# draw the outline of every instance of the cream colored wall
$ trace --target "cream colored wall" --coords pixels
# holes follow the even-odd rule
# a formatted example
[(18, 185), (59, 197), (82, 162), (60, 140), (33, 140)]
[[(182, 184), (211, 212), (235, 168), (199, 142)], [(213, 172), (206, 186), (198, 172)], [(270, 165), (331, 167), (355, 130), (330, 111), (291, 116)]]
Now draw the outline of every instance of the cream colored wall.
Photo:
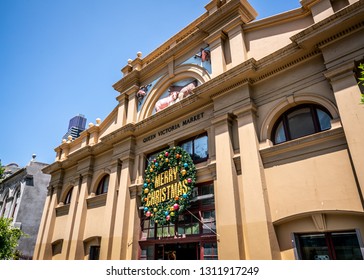
[(360, 201), (347, 150), (346, 149), (333, 152), (325, 153), (319, 156), (298, 160), (292, 159), (292, 162), (265, 169), (266, 180), (271, 210), (273, 221), (275, 221), (305, 212), (329, 210), (358, 211), (362, 211), (362, 207)]
[(64, 215), (62, 216), (56, 217), (55, 222), (52, 241), (53, 242), (60, 239), (64, 239), (65, 233), (66, 235), (65, 230), (67, 223), (68, 219), (68, 215)]
[(307, 17), (296, 19), (296, 20), (272, 25), (264, 26), (264, 28), (249, 29), (249, 23), (247, 26), (245, 34), (245, 42), (248, 52), (248, 58), (253, 58), (257, 60), (262, 58), (292, 43), (291, 39), (289, 38), (312, 24), (312, 18), (309, 16), (305, 16)]
[(104, 235), (103, 234), (103, 230), (102, 225), (104, 224), (105, 216), (105, 215), (109, 215), (112, 213), (106, 213), (105, 210), (105, 206), (100, 206), (100, 207), (89, 209), (87, 211), (87, 215), (85, 224), (84, 233), (83, 235), (85, 240), (91, 237), (100, 236)]

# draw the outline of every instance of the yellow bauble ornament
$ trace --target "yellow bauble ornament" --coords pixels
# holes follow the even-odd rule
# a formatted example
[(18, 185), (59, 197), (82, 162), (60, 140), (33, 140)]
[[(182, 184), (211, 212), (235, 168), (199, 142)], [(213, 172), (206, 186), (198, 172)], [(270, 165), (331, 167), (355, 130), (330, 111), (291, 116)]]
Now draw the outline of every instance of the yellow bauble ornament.
[(144, 188), (144, 192), (146, 195), (149, 191), (150, 190), (146, 188), (145, 190)]

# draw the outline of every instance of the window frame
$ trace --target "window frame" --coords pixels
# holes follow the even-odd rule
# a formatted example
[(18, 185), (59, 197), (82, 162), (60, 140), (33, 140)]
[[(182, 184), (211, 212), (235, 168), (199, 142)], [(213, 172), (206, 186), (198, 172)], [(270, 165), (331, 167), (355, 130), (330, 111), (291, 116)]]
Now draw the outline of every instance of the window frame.
[(89, 255), (88, 260), (99, 260), (100, 256), (100, 245), (90, 245), (89, 248)]
[(328, 252), (329, 260), (337, 260), (336, 249), (335, 245), (333, 241), (333, 236), (337, 234), (355, 234), (358, 244), (358, 249), (360, 249), (361, 257), (363, 261), (364, 259), (364, 247), (363, 242), (362, 242), (360, 237), (360, 233), (358, 229), (354, 230), (335, 231), (321, 232), (316, 232), (298, 233), (294, 233), (293, 236), (293, 243), (296, 259), (302, 260), (306, 260), (302, 251), (303, 251), (300, 238), (303, 236), (310, 235), (323, 235), (326, 247), (327, 247)]
[[(196, 164), (207, 161), (209, 158), (209, 151), (208, 134), (207, 132), (203, 132), (203, 133), (197, 135), (189, 138), (180, 142), (179, 142), (178, 146), (182, 147), (185, 144), (189, 142), (192, 142), (192, 155), (190, 154), (192, 160), (194, 164)], [(195, 141), (206, 136), (207, 140), (207, 149), (206, 151), (207, 153), (206, 157), (202, 158), (195, 158)], [(187, 150), (186, 152), (188, 152)]]
[[(105, 174), (101, 179), (98, 184), (96, 189), (96, 193), (94, 194), (99, 195), (106, 194), (108, 191), (110, 175), (109, 174)], [(106, 183), (107, 180), (107, 185)]]
[[(271, 140), (275, 146), (276, 145), (288, 142), (297, 139), (318, 133), (324, 131), (331, 129), (331, 124), (329, 129), (321, 129), (321, 127), (318, 114), (318, 110), (320, 110), (327, 114), (332, 121), (333, 118), (330, 112), (324, 107), (316, 104), (304, 103), (289, 109), (282, 113), (275, 123), (272, 130), (271, 135)], [(291, 132), (291, 128), (290, 130), (288, 116), (294, 112), (305, 108), (309, 108), (311, 119), (313, 124), (314, 132), (309, 134), (297, 137), (292, 137)], [(277, 142), (276, 136), (278, 128), (282, 123), (285, 137), (285, 141)]]
[(73, 187), (69, 189), (65, 197), (64, 201), (64, 205), (69, 205), (71, 203), (72, 195), (72, 194), (74, 187)]

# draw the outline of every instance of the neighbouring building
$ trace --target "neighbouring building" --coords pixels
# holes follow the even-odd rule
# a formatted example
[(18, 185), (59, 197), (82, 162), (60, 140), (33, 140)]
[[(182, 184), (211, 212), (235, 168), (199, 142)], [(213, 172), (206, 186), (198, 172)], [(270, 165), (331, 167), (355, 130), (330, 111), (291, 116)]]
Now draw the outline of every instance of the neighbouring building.
[(85, 129), (87, 120), (84, 115), (80, 114), (79, 115), (72, 118), (71, 119), (69, 122), (68, 130), (66, 134), (64, 135), (62, 139), (67, 140), (68, 140), (70, 135), (72, 138), (70, 139), (75, 139), (79, 137), (82, 131), (83, 132)]
[(364, 0), (300, 0), (301, 7), (267, 18), (256, 20), (257, 13), (247, 0), (212, 0), (205, 7), (207, 11), (144, 58), (140, 52), (122, 68), (123, 77), (112, 86), (119, 93), (115, 109), (102, 121), (88, 127), (76, 140), (64, 142), (56, 148), (56, 161), (42, 170), (52, 176), (34, 255), (34, 259), (142, 259), (217, 259), (221, 260), (310, 259), (363, 259), (364, 214), (363, 210), (364, 172), (364, 105), (360, 104), (360, 89), (357, 83), (357, 65), (364, 59)]
[(41, 171), (48, 165), (36, 161), (34, 154), (33, 158), (27, 166), (21, 168), (17, 164), (12, 163), (5, 166), (4, 178), (0, 182), (0, 216), (13, 219), (13, 223), (15, 227), (19, 227), (27, 236), (21, 237), (17, 249), (20, 254), (20, 259), (32, 259), (35, 246), (40, 223), (47, 194), (47, 188), (50, 182), (51, 176)]

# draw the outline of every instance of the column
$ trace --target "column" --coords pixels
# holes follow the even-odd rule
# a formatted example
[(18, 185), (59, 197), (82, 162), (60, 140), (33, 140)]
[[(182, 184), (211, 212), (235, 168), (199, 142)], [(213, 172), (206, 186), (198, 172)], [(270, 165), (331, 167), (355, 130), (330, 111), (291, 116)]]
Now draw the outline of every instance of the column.
[(246, 259), (257, 259), (261, 260), (280, 259), (280, 252), (278, 243), (271, 218), (268, 201), (268, 197), (264, 174), (264, 170), (259, 151), (259, 144), (256, 133), (255, 126), (255, 111), (253, 106), (249, 105), (233, 113), (237, 116), (238, 126), (238, 130), (242, 176), (241, 198), (243, 229)]
[(364, 165), (364, 104), (360, 104), (361, 93), (353, 71), (355, 68), (354, 62), (351, 62), (336, 69), (326, 72), (325, 76), (330, 79), (340, 116), (341, 121), (345, 134), (354, 169), (356, 173), (360, 189), (362, 194), (364, 193), (364, 172), (362, 172)]
[(313, 17), (315, 23), (320, 21), (330, 16), (334, 13), (330, 0), (322, 0), (317, 2), (312, 5), (311, 10)]
[(120, 162), (119, 160), (114, 160), (111, 164), (111, 172), (109, 180), (109, 184), (106, 202), (104, 216), (104, 222), (102, 226), (103, 232), (101, 241), (100, 260), (106, 260), (111, 258), (111, 253), (113, 249), (113, 235), (115, 222), (115, 218), (118, 198), (118, 191), (117, 189), (119, 184)]
[(227, 30), (230, 43), (230, 48), (232, 63), (231, 67), (237, 66), (247, 60), (247, 53), (246, 46), (244, 40), (244, 35), (243, 30), (241, 25), (242, 23), (239, 17), (239, 20), (235, 22), (235, 26), (231, 27), (228, 31)]
[(56, 214), (55, 208), (57, 204), (57, 193), (58, 192), (54, 191), (55, 186), (50, 186), (47, 197), (41, 223), (38, 234), (37, 239), (37, 244), (33, 255), (34, 259), (41, 260), (52, 260), (52, 249), (51, 245)]
[(137, 107), (138, 101), (136, 97), (136, 94), (139, 89), (140, 88), (136, 86), (132, 86), (125, 94), (129, 95), (128, 96), (128, 100), (129, 100), (128, 104), (127, 117), (127, 123), (134, 123), (136, 122), (137, 114)]
[(127, 116), (127, 97), (125, 94), (121, 94), (117, 97), (118, 103), (119, 101), (118, 110), (117, 120), (116, 122), (118, 127), (121, 127), (125, 125), (126, 124)]
[(227, 36), (220, 32), (216, 33), (215, 33), (209, 36), (206, 40), (206, 41), (209, 45), (210, 49), (211, 63), (212, 71), (212, 75), (211, 73), (212, 78), (217, 76), (221, 74), (226, 70), (226, 66), (223, 43), (223, 39)]
[[(129, 189), (131, 182), (131, 174), (133, 166), (134, 160), (128, 157), (122, 159), (122, 164), (119, 184), (118, 185), (118, 194), (114, 228), (113, 236), (114, 236), (112, 252), (111, 258), (116, 260), (121, 259), (127, 259), (128, 246), (132, 241), (128, 235), (129, 219), (131, 203), (130, 193)], [(130, 256), (130, 252), (128, 255)]]
[(236, 169), (233, 160), (233, 150), (230, 133), (231, 119), (229, 115), (223, 115), (215, 118), (212, 122), (214, 126), (216, 147), (216, 167), (215, 196), (216, 222), (218, 237), (218, 250), (219, 260), (242, 259), (244, 254), (242, 236), (241, 217), (239, 201), (239, 194)]
[[(92, 172), (81, 173), (78, 187), (74, 187), (71, 204), (73, 203), (75, 204), (69, 212), (69, 216), (73, 218), (72, 224), (71, 228), (72, 228), (68, 255), (66, 259), (73, 260), (79, 260), (84, 259), (84, 255), (83, 238), (85, 224), (86, 220), (87, 210), (87, 199), (92, 180)], [(74, 194), (76, 202), (73, 200)]]
[[(65, 232), (63, 243), (62, 254), (60, 258), (61, 259), (69, 259), (70, 257), (70, 246), (73, 240), (72, 239), (72, 235), (75, 219), (76, 212), (78, 211), (77, 203), (78, 199), (79, 193), (80, 178), (78, 178), (77, 185), (74, 185), (72, 190), (71, 201), (69, 205), (68, 213), (67, 217), (67, 221), (64, 232)], [(71, 257), (71, 259), (75, 259), (72, 256)]]
[(139, 240), (140, 224), (140, 220), (138, 214), (137, 196), (137, 192), (138, 188), (137, 185), (134, 185), (129, 188), (130, 197), (129, 210), (130, 211), (129, 216), (129, 221), (127, 229), (127, 245), (125, 259), (128, 260), (135, 260), (138, 258)]

